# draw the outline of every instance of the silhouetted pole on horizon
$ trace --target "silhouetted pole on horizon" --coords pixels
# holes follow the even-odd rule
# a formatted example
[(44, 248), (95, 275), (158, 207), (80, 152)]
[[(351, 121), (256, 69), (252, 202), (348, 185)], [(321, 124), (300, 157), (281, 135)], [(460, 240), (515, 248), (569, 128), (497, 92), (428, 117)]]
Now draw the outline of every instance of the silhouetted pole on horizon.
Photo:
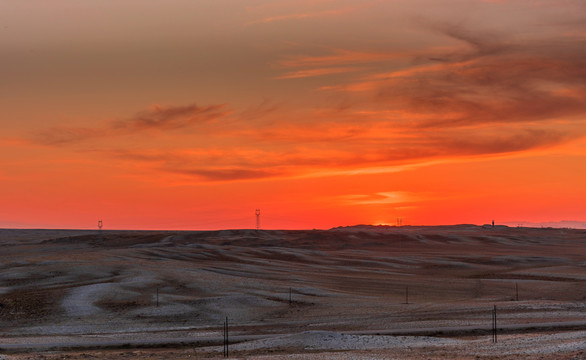
[(258, 231), (260, 228), (260, 209), (256, 209), (255, 211), (256, 219), (256, 230)]
[(104, 236), (102, 232), (103, 222), (104, 221), (100, 220), (98, 222), (98, 226), (99, 232), (98, 241), (103, 242), (104, 240)]

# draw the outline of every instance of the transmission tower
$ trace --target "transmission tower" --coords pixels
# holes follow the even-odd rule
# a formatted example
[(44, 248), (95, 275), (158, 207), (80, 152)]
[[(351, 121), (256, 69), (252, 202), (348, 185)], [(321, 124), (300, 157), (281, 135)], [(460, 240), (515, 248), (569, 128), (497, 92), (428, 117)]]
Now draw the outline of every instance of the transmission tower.
[(260, 228), (260, 209), (256, 209), (255, 213), (256, 215), (256, 229), (259, 230)]
[(99, 230), (101, 230), (103, 226), (103, 224), (102, 220), (99, 220), (98, 222), (98, 226)]

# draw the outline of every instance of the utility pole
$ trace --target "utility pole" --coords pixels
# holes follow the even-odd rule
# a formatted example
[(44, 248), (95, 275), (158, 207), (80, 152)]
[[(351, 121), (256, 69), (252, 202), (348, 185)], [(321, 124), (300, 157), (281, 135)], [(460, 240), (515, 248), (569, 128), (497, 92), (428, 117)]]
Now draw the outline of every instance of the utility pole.
[(256, 230), (259, 230), (260, 228), (260, 209), (256, 209), (255, 211), (256, 219)]

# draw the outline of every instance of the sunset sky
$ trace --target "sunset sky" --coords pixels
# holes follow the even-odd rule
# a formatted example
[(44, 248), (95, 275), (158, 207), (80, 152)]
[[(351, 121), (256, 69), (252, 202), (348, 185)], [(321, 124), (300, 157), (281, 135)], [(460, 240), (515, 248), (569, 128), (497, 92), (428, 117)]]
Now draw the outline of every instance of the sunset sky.
[(326, 228), (358, 224), (394, 224), (399, 216), (404, 225), (515, 223), (586, 221), (586, 2), (575, 0), (494, 1), (470, 0), (300, 0), (296, 1), (176, 0), (1, 0), (0, 5), (0, 227), (39, 228), (95, 228), (101, 218), (105, 229), (194, 229), (255, 228), (255, 209), (260, 208), (262, 229)]

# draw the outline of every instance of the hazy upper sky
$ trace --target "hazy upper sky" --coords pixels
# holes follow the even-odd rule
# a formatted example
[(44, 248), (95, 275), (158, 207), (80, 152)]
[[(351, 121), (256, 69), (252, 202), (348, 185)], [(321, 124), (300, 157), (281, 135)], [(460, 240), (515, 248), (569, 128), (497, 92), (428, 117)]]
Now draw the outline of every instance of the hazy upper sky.
[(503, 223), (586, 220), (586, 2), (575, 0), (496, 1), (468, 0), (390, 0), (382, 1), (304, 0), (295, 1), (173, 0), (100, 0), (1, 0), (0, 5), (0, 183), (0, 227), (94, 228), (101, 218), (105, 228), (176, 229), (254, 228), (256, 208), (260, 208), (262, 228), (321, 228), (362, 223), (394, 224), (399, 216), (404, 224)]

